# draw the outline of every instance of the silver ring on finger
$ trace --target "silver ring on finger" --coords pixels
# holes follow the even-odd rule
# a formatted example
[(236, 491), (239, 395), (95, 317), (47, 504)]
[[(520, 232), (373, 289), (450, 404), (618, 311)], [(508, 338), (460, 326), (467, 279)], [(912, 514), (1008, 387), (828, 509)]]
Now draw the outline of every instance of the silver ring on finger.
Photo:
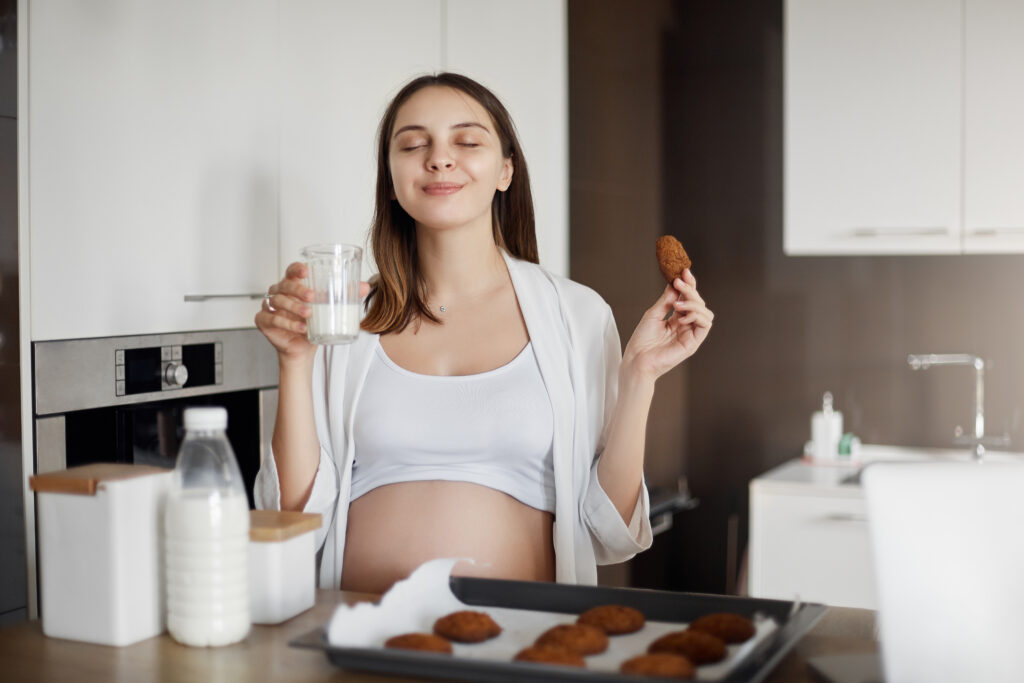
[(277, 311), (272, 305), (271, 302), (272, 295), (268, 294), (263, 298), (263, 303), (267, 311), (273, 313)]

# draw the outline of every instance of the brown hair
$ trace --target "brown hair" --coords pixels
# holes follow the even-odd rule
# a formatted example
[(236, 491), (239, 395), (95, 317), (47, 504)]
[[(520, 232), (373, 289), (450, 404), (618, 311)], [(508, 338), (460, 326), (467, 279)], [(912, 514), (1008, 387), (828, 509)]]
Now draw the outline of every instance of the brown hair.
[(496, 96), (484, 86), (469, 78), (455, 73), (444, 72), (418, 77), (404, 86), (390, 103), (381, 121), (378, 133), (376, 197), (370, 240), (378, 271), (371, 281), (371, 290), (367, 300), (368, 310), (361, 324), (362, 329), (375, 333), (399, 332), (419, 316), (435, 322), (441, 322), (426, 308), (425, 285), (418, 264), (415, 222), (393, 197), (393, 182), (389, 166), (390, 140), (399, 108), (414, 94), (423, 88), (434, 86), (453, 88), (472, 97), (488, 112), (495, 126), (504, 157), (515, 160), (511, 183), (505, 192), (496, 191), (492, 204), (492, 228), (496, 245), (502, 246), (514, 257), (534, 263), (538, 262), (533, 205), (527, 168), (511, 117)]

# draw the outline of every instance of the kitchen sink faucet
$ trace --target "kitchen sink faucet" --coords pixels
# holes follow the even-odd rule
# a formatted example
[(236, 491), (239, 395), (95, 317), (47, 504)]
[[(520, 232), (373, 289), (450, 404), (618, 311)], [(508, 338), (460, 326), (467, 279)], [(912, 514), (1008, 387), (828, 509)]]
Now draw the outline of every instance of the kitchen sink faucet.
[(934, 365), (955, 365), (970, 366), (975, 369), (974, 424), (974, 435), (969, 442), (973, 457), (977, 461), (981, 461), (985, 452), (985, 448), (983, 443), (985, 430), (984, 421), (984, 379), (985, 361), (980, 357), (968, 354), (910, 354), (907, 358), (908, 363), (913, 370), (926, 370)]

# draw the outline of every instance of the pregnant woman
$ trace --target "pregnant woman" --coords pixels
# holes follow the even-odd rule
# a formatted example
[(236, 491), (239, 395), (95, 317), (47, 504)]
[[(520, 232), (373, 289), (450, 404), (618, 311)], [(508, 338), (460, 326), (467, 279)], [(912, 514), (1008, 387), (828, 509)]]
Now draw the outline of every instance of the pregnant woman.
[(281, 281), (271, 286), (255, 323), (279, 353), (279, 401), (271, 453), (265, 454), (255, 489), (259, 507), (322, 512), (320, 586), (381, 593), (427, 560), (442, 557), (473, 558), (456, 566), (457, 573), (509, 579), (596, 583), (596, 565), (625, 561), (652, 543), (643, 467), (646, 423), (657, 378), (693, 354), (708, 334), (713, 316), (698, 293), (690, 270), (669, 284), (638, 324), (623, 352), (610, 307), (593, 291), (539, 267), (527, 165), (506, 109), (489, 90), (465, 76), (445, 73), (413, 79), (390, 103), (379, 127), (376, 202), (370, 241), (378, 272), (371, 281), (359, 338), (350, 345), (314, 346), (305, 337), (311, 297), (304, 264), (291, 263)]

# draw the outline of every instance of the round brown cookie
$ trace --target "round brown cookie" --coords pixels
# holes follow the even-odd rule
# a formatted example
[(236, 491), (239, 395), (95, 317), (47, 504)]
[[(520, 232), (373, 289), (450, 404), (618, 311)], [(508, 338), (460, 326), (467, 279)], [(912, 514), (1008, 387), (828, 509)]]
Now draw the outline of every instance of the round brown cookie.
[(576, 623), (590, 625), (599, 628), (609, 635), (616, 635), (636, 632), (644, 626), (645, 622), (644, 615), (639, 611), (630, 607), (619, 605), (604, 605), (594, 607), (582, 613)]
[(682, 679), (692, 679), (696, 673), (696, 667), (684, 656), (668, 653), (655, 653), (637, 656), (623, 662), (619, 668), (622, 673), (634, 675)]
[(669, 633), (655, 640), (648, 648), (649, 653), (666, 652), (683, 655), (696, 665), (718, 662), (726, 658), (727, 654), (727, 648), (725, 642), (719, 637), (697, 630), (686, 630)]
[(390, 638), (383, 644), (386, 648), (436, 652), (449, 654), (453, 653), (451, 643), (438, 635), (425, 633), (407, 633)]
[(514, 660), (580, 667), (585, 667), (585, 661), (581, 655), (561, 646), (549, 645), (535, 645), (522, 650), (515, 655)]
[(465, 643), (476, 643), (495, 637), (500, 634), (502, 630), (487, 613), (481, 612), (465, 610), (451, 613), (436, 620), (434, 627), (434, 633), (450, 640)]
[(554, 645), (564, 647), (582, 655), (596, 654), (605, 651), (608, 646), (608, 637), (601, 629), (584, 624), (563, 624), (548, 629), (537, 638), (535, 645)]
[(668, 283), (672, 283), (675, 278), (682, 278), (684, 271), (692, 265), (691, 260), (680, 242), (674, 237), (670, 235), (665, 235), (658, 238), (656, 245), (656, 254), (661, 273)]
[(728, 644), (741, 643), (751, 638), (755, 633), (755, 628), (753, 623), (750, 619), (734, 613), (712, 613), (699, 618), (689, 624), (689, 629), (706, 633), (716, 636)]

